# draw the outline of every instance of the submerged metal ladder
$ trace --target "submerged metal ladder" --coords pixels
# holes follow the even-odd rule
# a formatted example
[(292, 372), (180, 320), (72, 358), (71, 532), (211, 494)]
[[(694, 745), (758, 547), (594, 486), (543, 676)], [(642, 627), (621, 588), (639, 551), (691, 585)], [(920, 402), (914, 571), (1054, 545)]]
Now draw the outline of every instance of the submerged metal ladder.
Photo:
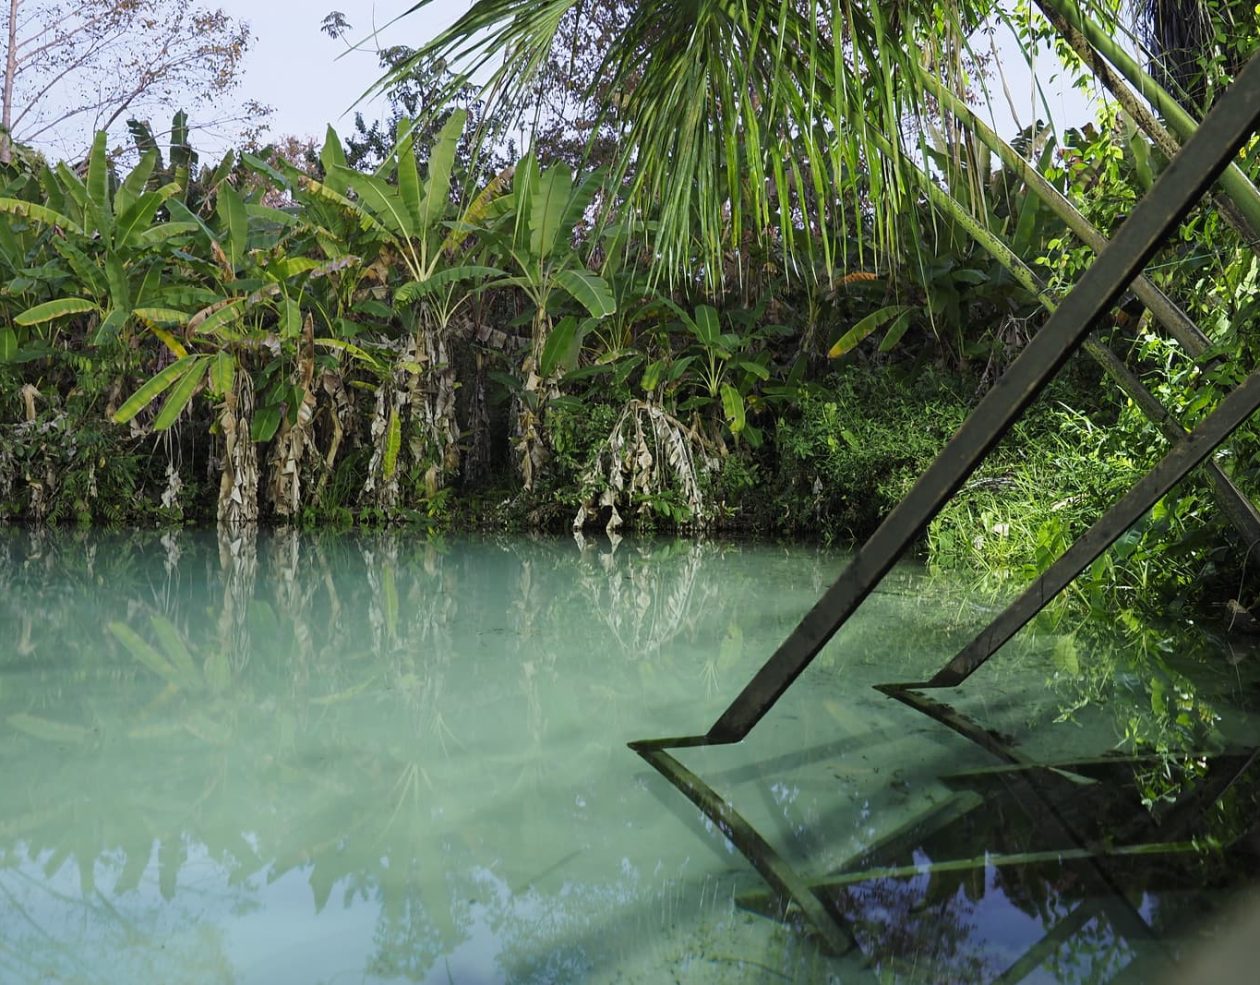
[[(806, 880), (727, 802), (668, 751), (740, 742), (772, 707), (873, 590), (1082, 343), (1097, 320), (1109, 310), (1260, 125), (1260, 57), (1250, 61), (1070, 293), (971, 414), (935, 460), (852, 559), (848, 566), (705, 734), (635, 741), (629, 746), (691, 800), (741, 852), (780, 897), (795, 902), (830, 952), (842, 955), (855, 947), (851, 934)], [(1167, 454), (1013, 602), (928, 681), (882, 685), (877, 689), (928, 715), (1015, 765), (1025, 762), (996, 736), (918, 692), (960, 685), (1260, 407), (1260, 372), (1257, 368)], [(1100, 865), (1099, 879), (1110, 881)]]

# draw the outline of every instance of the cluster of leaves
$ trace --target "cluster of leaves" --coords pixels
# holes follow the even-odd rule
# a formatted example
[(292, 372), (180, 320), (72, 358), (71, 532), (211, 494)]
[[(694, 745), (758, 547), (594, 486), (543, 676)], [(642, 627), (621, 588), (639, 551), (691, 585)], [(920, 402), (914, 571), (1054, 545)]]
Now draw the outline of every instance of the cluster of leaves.
[[(438, 502), (480, 444), (511, 441), (518, 475), (527, 489), (548, 473), (552, 451), (565, 455), (563, 408), (641, 400), (685, 420), (702, 462), (718, 450), (762, 444), (763, 416), (791, 390), (796, 342), (792, 329), (767, 322), (764, 308), (747, 312), (664, 293), (650, 282), (640, 222), (600, 222), (602, 171), (576, 176), (564, 163), (543, 167), (532, 154), (479, 186), (469, 184), (458, 157), (467, 115), (456, 109), (421, 150), (409, 120), (401, 118), (386, 156), (371, 173), (351, 167), (340, 139), (331, 129), (315, 163), (305, 169), (279, 153), (233, 153), (204, 165), (188, 144), (186, 118), (177, 115), (169, 147), (160, 147), (147, 126), (132, 125), (139, 162), (121, 173), (99, 133), (85, 164), (9, 168), (1, 192), (0, 388), (12, 417), (63, 419), (74, 395), (90, 395), (75, 411), (98, 425), (114, 421), (115, 461), (132, 461), (150, 444), (157, 453), (125, 492), (205, 515), (205, 504), (183, 502), (206, 473), (219, 479), (218, 519), (307, 518), (351, 508), (363, 518), (411, 515)], [(33, 468), (16, 468), (10, 513), (33, 515)], [(493, 418), (495, 394), (511, 404), (494, 435), (476, 426)], [(104, 517), (105, 505), (76, 502), (74, 515)], [(20, 443), (17, 430), (4, 435), (10, 451)]]

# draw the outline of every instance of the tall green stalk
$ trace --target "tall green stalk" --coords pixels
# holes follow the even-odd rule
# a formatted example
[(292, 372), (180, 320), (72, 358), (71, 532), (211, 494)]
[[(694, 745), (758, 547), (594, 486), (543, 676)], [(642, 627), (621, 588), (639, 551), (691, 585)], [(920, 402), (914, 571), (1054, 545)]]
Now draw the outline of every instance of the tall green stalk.
[[(1099, 254), (1109, 241), (1083, 214), (1008, 143), (982, 121), (967, 105), (927, 72), (922, 72), (922, 80), (928, 91), (976, 137), (998, 155), (1004, 164), (1019, 177), (1034, 194), (1055, 213), (1082, 242)], [(1210, 347), (1210, 341), (1185, 311), (1144, 275), (1140, 275), (1131, 286), (1136, 295), (1175, 340), (1181, 343), (1191, 356), (1198, 356)]]
[[(1074, 0), (1036, 0), (1038, 6), (1058, 32), (1095, 72), (1098, 77), (1163, 152), (1170, 157), (1176, 152), (1176, 144), (1150, 113), (1134, 106), (1133, 94), (1109, 72), (1100, 70), (1098, 55), (1107, 60), (1165, 119), (1179, 141), (1186, 142), (1197, 129), (1198, 124), (1173, 96), (1142, 68), (1130, 54), (1102, 26), (1086, 17)], [(1238, 231), (1254, 249), (1260, 249), (1260, 192), (1236, 164), (1230, 164), (1218, 180), (1218, 186), (1237, 211), (1237, 215), (1229, 216), (1235, 225), (1242, 224)]]

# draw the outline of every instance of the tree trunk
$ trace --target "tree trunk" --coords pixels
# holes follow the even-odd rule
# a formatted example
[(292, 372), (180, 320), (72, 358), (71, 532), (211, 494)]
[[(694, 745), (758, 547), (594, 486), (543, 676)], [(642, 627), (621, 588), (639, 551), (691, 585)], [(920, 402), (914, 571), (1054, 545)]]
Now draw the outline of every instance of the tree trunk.
[(13, 94), (18, 62), (17, 57), (17, 21), (21, 0), (9, 0), (6, 59), (2, 93), (0, 93), (0, 124), (3, 128), (0, 138), (0, 163), (8, 165), (12, 159), (12, 144), (11, 129), (13, 113)]
[(224, 449), (217, 515), (219, 530), (226, 536), (234, 538), (243, 531), (254, 528), (258, 517), (258, 497), (259, 473), (256, 448), (251, 433), (254, 405), (253, 381), (242, 365), (237, 367), (235, 387), (226, 395), (220, 420)]

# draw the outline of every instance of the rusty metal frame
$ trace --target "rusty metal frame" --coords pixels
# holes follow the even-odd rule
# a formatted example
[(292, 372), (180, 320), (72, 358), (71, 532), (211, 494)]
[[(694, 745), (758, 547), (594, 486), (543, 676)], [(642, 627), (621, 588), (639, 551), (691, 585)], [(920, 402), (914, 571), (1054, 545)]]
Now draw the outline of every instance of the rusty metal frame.
[[(851, 951), (853, 938), (825, 903), (726, 800), (666, 750), (740, 742), (756, 725), (851, 616), (1082, 343), (1100, 317), (1108, 311), (1260, 125), (1260, 55), (1251, 59), (1081, 279), (907, 494), (860, 549), (852, 561), (704, 735), (634, 741), (629, 746), (690, 799), (725, 834), (773, 888), (797, 904), (832, 953)], [(1132, 490), (1026, 593), (995, 621), (1003, 627), (974, 650), (965, 649), (931, 686), (946, 686), (964, 669), (963, 679), (1009, 637), (1004, 630), (1017, 622), (1012, 634), (1124, 531), (1112, 529), (1146, 502), (1156, 490), (1167, 490), (1245, 420), (1260, 402), (1260, 375), (1254, 374)], [(886, 692), (906, 701), (906, 685), (889, 685)], [(1000, 741), (982, 743), (999, 755)], [(974, 656), (988, 648), (981, 661)]]

